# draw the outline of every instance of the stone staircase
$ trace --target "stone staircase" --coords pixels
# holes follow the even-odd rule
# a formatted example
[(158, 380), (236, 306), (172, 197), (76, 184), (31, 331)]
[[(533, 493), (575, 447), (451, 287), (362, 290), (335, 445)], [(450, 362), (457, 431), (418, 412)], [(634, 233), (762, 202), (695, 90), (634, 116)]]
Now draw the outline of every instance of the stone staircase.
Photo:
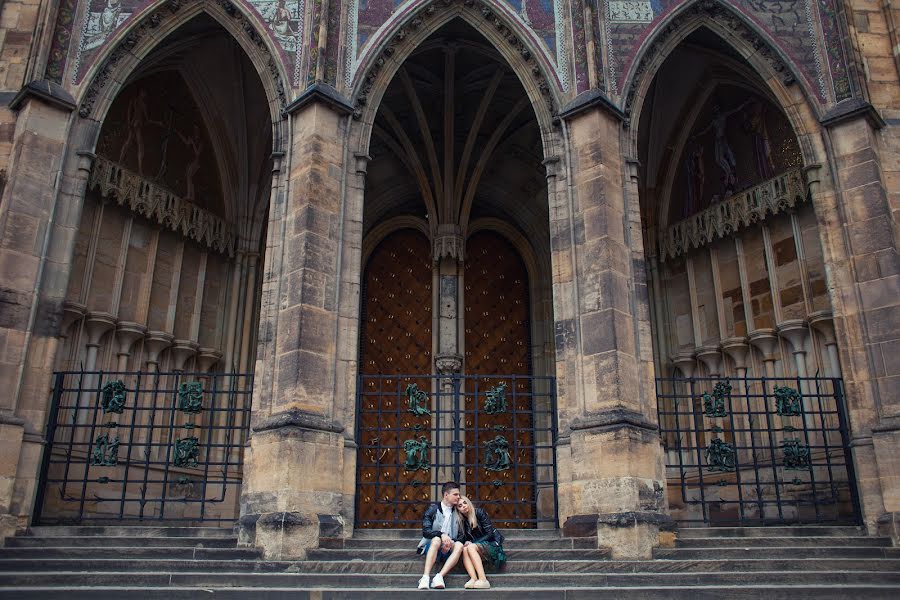
[(504, 531), (509, 562), (503, 572), (492, 576), (492, 591), (462, 590), (467, 577), (461, 570), (447, 577), (448, 590), (417, 591), (415, 587), (423, 564), (413, 553), (417, 532), (406, 530), (359, 530), (353, 539), (328, 539), (303, 562), (262, 560), (256, 550), (236, 548), (236, 538), (231, 531), (208, 527), (34, 527), (23, 535), (8, 539), (0, 552), (0, 599), (62, 598), (66, 600), (135, 597), (156, 599), (205, 598), (304, 598), (328, 600), (374, 598), (388, 595), (393, 600), (437, 593), (451, 597), (482, 595), (500, 599), (686, 598), (697, 599), (746, 598), (827, 599), (900, 597), (900, 551), (885, 538), (868, 537), (854, 527), (697, 528), (680, 530), (676, 547), (657, 549), (654, 561), (613, 561), (605, 550), (591, 549), (589, 540), (563, 538), (557, 530)]

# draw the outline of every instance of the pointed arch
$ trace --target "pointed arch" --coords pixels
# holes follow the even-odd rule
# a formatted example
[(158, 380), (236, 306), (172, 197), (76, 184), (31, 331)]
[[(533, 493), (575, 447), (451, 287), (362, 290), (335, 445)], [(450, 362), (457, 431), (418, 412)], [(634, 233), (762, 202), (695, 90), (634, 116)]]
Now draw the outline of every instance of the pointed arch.
[(350, 94), (355, 107), (354, 118), (359, 124), (351, 134), (351, 146), (355, 152), (365, 154), (369, 145), (373, 123), (384, 93), (402, 65), (431, 35), (453, 20), (459, 18), (479, 32), (498, 52), (519, 80), (527, 95), (540, 129), (545, 156), (557, 155), (558, 141), (555, 126), (558, 122), (558, 111), (563, 91), (552, 67), (536, 42), (531, 41), (533, 35), (487, 0), (436, 0), (410, 12), (398, 16), (385, 27), (385, 32), (362, 57), (350, 86)]
[[(770, 36), (739, 12), (720, 0), (698, 0), (686, 4), (661, 21), (652, 34), (642, 43), (624, 80), (623, 91), (623, 107), (629, 118), (628, 150), (637, 157), (637, 133), (640, 129), (640, 120), (647, 93), (660, 68), (675, 49), (697, 30), (705, 28), (713, 33), (740, 55), (759, 77), (787, 116), (799, 139), (812, 133), (807, 125), (810, 121), (817, 122), (825, 111), (823, 105), (804, 77), (798, 76), (798, 68), (784, 54)], [(821, 162), (806, 144), (801, 144), (805, 163), (809, 165)]]
[(174, 0), (147, 12), (128, 27), (121, 29), (107, 44), (105, 53), (98, 58), (84, 78), (85, 83), (78, 98), (78, 115), (83, 119), (101, 123), (115, 98), (128, 81), (129, 77), (147, 56), (169, 35), (202, 13), (207, 14), (235, 39), (252, 63), (259, 77), (266, 94), (270, 116), (275, 129), (273, 133), (273, 150), (279, 151), (283, 143), (282, 112), (288, 102), (289, 79), (276, 49), (269, 38), (258, 31), (256, 22), (241, 6), (226, 0), (203, 0), (187, 5), (180, 0)]

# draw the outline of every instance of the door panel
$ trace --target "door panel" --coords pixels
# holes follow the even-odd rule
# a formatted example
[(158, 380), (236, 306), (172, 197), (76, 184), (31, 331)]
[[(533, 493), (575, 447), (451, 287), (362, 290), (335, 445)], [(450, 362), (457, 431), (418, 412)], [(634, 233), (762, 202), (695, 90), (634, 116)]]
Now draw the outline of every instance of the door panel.
[[(412, 526), (421, 517), (422, 503), (430, 500), (429, 472), (425, 470), (406, 471), (403, 467), (405, 456), (403, 445), (407, 439), (417, 438), (431, 429), (431, 415), (415, 415), (407, 410), (406, 386), (415, 382), (421, 390), (429, 392), (432, 357), (432, 271), (430, 246), (426, 237), (417, 231), (401, 230), (391, 235), (379, 244), (367, 263), (363, 279), (363, 307), (360, 340), (360, 374), (365, 375), (391, 375), (383, 378), (362, 378), (359, 394), (358, 437), (359, 442), (356, 526), (362, 528)], [(422, 374), (423, 378), (396, 377), (397, 374)], [(411, 523), (397, 524), (405, 520)]]
[[(506, 239), (493, 232), (478, 232), (468, 240), (465, 269), (465, 369), (467, 374), (492, 376), (487, 379), (467, 382), (465, 400), (465, 432), (466, 494), (490, 513), (494, 521), (505, 527), (534, 527), (528, 520), (536, 519), (535, 460), (534, 421), (531, 382), (526, 376), (531, 374), (530, 359), (529, 287), (526, 268), (518, 253)], [(505, 383), (506, 410), (498, 411), (499, 406), (488, 406), (488, 390)], [(509, 465), (498, 458), (508, 451)]]

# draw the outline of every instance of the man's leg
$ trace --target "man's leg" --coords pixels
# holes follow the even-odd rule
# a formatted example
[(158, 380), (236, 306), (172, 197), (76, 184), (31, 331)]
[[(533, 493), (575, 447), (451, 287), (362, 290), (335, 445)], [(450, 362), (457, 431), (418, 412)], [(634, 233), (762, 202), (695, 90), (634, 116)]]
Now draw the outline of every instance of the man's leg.
[(434, 566), (439, 549), (441, 545), (441, 538), (438, 537), (434, 537), (429, 544), (425, 560), (423, 576), (430, 576), (431, 571)]
[(439, 573), (442, 577), (455, 567), (462, 553), (463, 545), (461, 542), (454, 542), (453, 551), (445, 562), (443, 567)]

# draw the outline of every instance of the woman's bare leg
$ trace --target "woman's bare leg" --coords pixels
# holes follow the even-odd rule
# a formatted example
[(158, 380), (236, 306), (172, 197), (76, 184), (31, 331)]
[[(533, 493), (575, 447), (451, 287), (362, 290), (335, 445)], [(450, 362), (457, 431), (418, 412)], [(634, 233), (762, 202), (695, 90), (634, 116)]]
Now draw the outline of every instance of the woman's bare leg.
[(472, 581), (477, 580), (477, 573), (475, 569), (468, 550), (472, 546), (463, 547), (464, 549), (462, 554), (463, 564), (466, 571)]
[(477, 545), (474, 544), (470, 546), (470, 556), (475, 570), (478, 576), (478, 580), (486, 581), (487, 580), (483, 564), (482, 558)]

